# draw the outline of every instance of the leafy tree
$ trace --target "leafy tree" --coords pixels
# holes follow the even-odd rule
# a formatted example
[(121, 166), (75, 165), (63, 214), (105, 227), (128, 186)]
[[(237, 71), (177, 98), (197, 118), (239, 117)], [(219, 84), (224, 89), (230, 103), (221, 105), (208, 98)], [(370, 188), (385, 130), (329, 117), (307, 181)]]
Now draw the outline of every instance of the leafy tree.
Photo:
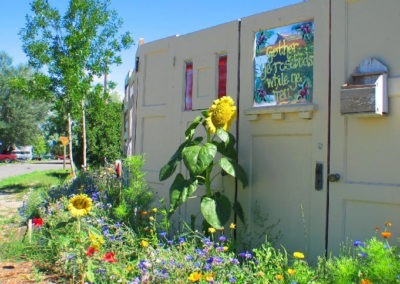
[(37, 135), (34, 140), (32, 144), (33, 144), (34, 153), (36, 154), (40, 154), (41, 155), (46, 153), (47, 147), (45, 139), (43, 135)]
[[(110, 0), (70, 0), (64, 16), (56, 8), (51, 7), (48, 0), (33, 0), (31, 7), (33, 15), (27, 15), (25, 28), (21, 30), (21, 36), (23, 43), (23, 48), (29, 59), (29, 63), (36, 68), (46, 70), (51, 80), (54, 95), (55, 108), (59, 120), (66, 121), (67, 114), (71, 114), (72, 120), (76, 122), (81, 120), (85, 110), (85, 100), (91, 89), (94, 77), (109, 73), (110, 65), (121, 63), (121, 58), (119, 54), (122, 50), (130, 47), (133, 42), (130, 33), (118, 34), (123, 21), (118, 16), (115, 10), (110, 9)], [(70, 132), (70, 152), (72, 148), (72, 137)], [(86, 151), (82, 155), (85, 162)], [(105, 94), (108, 89), (106, 85), (104, 89)], [(86, 142), (81, 142), (83, 149)]]
[[(122, 103), (116, 99), (103, 94), (102, 87), (98, 85), (88, 95), (86, 99), (87, 111), (87, 118), (86, 123), (88, 142), (88, 160), (90, 164), (101, 164), (104, 156), (110, 161), (121, 158), (121, 148), (122, 110)], [(77, 125), (76, 131), (78, 136), (82, 134), (82, 129), (81, 125)], [(79, 150), (81, 149), (81, 145), (78, 144)], [(78, 157), (77, 162), (81, 162)]]
[(12, 60), (5, 52), (0, 52), (0, 138), (3, 148), (14, 145), (29, 145), (33, 143), (38, 133), (41, 133), (41, 125), (44, 121), (47, 115), (49, 108), (48, 104), (33, 98), (28, 97), (20, 90), (28, 87), (21, 86), (21, 82), (28, 82), (34, 75), (33, 71), (26, 65), (20, 65), (15, 68), (12, 64)]

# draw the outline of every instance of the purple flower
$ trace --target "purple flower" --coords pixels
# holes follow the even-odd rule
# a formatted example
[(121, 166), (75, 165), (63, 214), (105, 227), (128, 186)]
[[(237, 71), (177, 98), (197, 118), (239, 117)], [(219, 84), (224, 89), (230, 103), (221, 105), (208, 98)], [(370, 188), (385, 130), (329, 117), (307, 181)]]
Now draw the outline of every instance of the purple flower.
[(217, 248), (216, 246), (216, 251), (219, 252), (224, 252), (225, 251), (224, 247), (218, 246)]
[(247, 251), (245, 252), (239, 253), (239, 256), (243, 258), (248, 259), (252, 258), (252, 254)]
[(219, 239), (219, 241), (223, 243), (224, 242), (225, 242), (227, 238), (224, 236), (220, 236)]
[(232, 264), (236, 264), (239, 265), (240, 263), (238, 259), (234, 258), (230, 260), (231, 265)]
[(229, 280), (230, 283), (236, 283), (237, 281), (235, 277), (230, 277)]

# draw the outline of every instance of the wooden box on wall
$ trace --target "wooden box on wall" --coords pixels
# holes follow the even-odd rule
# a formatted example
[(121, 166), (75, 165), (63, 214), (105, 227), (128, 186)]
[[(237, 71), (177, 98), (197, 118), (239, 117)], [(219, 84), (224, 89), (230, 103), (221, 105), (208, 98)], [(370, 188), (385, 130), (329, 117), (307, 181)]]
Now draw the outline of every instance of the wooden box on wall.
[(359, 65), (356, 72), (351, 75), (350, 82), (341, 87), (341, 114), (355, 114), (371, 116), (381, 116), (388, 113), (387, 81), (387, 70), (385, 66), (375, 59), (369, 58)]

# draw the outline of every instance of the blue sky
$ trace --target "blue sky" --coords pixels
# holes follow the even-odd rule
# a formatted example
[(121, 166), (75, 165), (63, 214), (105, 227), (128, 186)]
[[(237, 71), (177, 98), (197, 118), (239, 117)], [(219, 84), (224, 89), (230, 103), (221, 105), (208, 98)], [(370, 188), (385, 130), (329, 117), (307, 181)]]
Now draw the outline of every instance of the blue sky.
[[(130, 31), (136, 43), (142, 38), (147, 42), (178, 34), (182, 35), (255, 14), (302, 2), (302, 0), (249, 0), (245, 1), (235, 0), (210, 0), (194, 1), (172, 0), (155, 0), (151, 1), (139, 0), (112, 0), (112, 6), (124, 21), (122, 31)], [(22, 45), (18, 33), (25, 24), (25, 15), (31, 12), (29, 4), (32, 0), (6, 0), (1, 2), (2, 6), (0, 14), (0, 50), (5, 52), (13, 58), (14, 64), (27, 63), (27, 59), (22, 50)], [(134, 65), (134, 61), (137, 44), (122, 53), (123, 64), (112, 68), (110, 79), (117, 83), (117, 90), (122, 92), (126, 74)], [(61, 7), (66, 5), (67, 0), (48, 0), (52, 6)]]

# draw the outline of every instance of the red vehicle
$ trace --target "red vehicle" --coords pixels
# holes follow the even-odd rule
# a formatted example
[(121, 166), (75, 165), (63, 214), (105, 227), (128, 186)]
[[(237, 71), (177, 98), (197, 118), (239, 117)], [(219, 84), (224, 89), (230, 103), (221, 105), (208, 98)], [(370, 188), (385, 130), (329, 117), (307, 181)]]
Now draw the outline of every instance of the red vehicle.
[[(64, 156), (64, 155), (58, 155), (57, 158), (59, 160), (64, 160)], [(69, 155), (68, 155), (66, 156), (65, 157), (65, 159), (69, 159)]]
[(14, 161), (18, 160), (17, 159), (17, 155), (15, 154), (0, 154), (0, 162), (4, 162), (7, 163)]

